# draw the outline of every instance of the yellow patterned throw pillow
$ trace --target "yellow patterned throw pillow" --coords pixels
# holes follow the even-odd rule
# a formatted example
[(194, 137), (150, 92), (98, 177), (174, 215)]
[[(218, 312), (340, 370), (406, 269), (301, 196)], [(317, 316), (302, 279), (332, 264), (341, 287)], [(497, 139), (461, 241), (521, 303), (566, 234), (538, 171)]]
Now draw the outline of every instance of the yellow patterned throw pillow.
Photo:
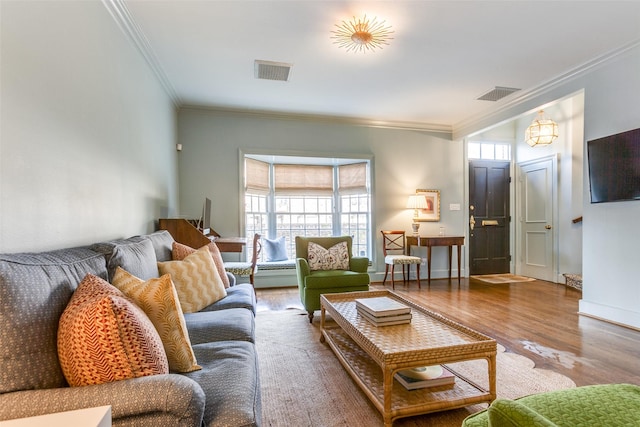
[(183, 312), (173, 283), (169, 274), (145, 281), (131, 274), (120, 267), (117, 267), (112, 284), (135, 302), (147, 315), (160, 335), (169, 363), (169, 369), (174, 372), (191, 372), (201, 369), (193, 352)]
[(226, 290), (210, 254), (209, 250), (206, 246), (199, 249), (181, 261), (167, 261), (158, 263), (160, 274), (170, 274), (175, 287), (184, 313), (191, 313), (196, 312), (221, 299), (226, 296)]
[(167, 358), (160, 338), (154, 326), (144, 312), (113, 286), (99, 277), (88, 274), (79, 285), (72, 296), (59, 321), (58, 338), (58, 355), (63, 373), (70, 386), (92, 385), (157, 374), (165, 374), (169, 372)]
[[(212, 257), (219, 274), (224, 284), (225, 289), (230, 287), (230, 282), (226, 272), (223, 259), (220, 250), (214, 242), (211, 242), (207, 247), (209, 248)], [(174, 241), (172, 245), (172, 260), (183, 260), (187, 256), (195, 252), (197, 250), (191, 247)]]

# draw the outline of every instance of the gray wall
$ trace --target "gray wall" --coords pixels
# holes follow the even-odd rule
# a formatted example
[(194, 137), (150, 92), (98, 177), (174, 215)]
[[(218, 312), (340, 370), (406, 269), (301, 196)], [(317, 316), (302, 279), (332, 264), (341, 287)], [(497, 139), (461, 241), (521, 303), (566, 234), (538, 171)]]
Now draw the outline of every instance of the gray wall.
[[(356, 155), (373, 156), (374, 180), (373, 212), (375, 248), (377, 253), (374, 266), (375, 271), (384, 273), (384, 263), (382, 259), (380, 229), (403, 229), (410, 233), (413, 212), (405, 208), (408, 196), (418, 188), (441, 190), (441, 222), (422, 223), (420, 231), (424, 234), (438, 234), (438, 226), (445, 226), (448, 234), (465, 235), (463, 211), (449, 211), (449, 203), (463, 204), (464, 179), (462, 143), (451, 141), (449, 134), (434, 134), (423, 132), (381, 129), (316, 120), (293, 120), (263, 116), (226, 113), (201, 109), (182, 109), (179, 113), (179, 141), (183, 146), (179, 161), (180, 203), (182, 213), (195, 218), (199, 217), (204, 197), (212, 198), (212, 227), (223, 236), (244, 235), (239, 217), (241, 185), (240, 172), (240, 152), (265, 151), (275, 154), (300, 154), (343, 157)], [(435, 248), (432, 269), (434, 278), (448, 274), (446, 248)]]
[(63, 247), (147, 232), (154, 230), (154, 220), (160, 216), (175, 215), (177, 211), (176, 113), (173, 104), (142, 57), (123, 34), (101, 2), (15, 2), (1, 1), (1, 40), (0, 193), (0, 252), (32, 251)]

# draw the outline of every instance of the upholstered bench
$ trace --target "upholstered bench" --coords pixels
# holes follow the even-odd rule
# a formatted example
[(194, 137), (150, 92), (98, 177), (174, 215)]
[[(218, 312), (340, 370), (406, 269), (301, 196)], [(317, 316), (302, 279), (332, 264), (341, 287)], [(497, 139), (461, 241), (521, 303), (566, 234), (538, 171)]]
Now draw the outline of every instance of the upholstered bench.
[(640, 386), (628, 384), (607, 384), (580, 387), (532, 395), (513, 400), (498, 399), (493, 402), (488, 409), (469, 416), (463, 422), (462, 427), (506, 427), (517, 426), (556, 427), (633, 426), (640, 425)]

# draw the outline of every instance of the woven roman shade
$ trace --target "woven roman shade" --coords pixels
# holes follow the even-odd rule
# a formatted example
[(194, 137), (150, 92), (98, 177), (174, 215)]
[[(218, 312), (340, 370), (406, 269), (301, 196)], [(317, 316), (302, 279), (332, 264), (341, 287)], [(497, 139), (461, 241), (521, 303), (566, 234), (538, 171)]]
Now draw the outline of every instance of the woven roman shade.
[(275, 191), (277, 195), (329, 195), (333, 194), (333, 166), (327, 166), (307, 165), (285, 164), (276, 164), (274, 167), (274, 173)]
[(367, 193), (366, 167), (366, 163), (357, 163), (338, 166), (338, 189), (340, 194), (358, 194)]
[(250, 193), (256, 194), (269, 194), (269, 169), (270, 167), (269, 163), (264, 162), (249, 158), (245, 158), (245, 190)]

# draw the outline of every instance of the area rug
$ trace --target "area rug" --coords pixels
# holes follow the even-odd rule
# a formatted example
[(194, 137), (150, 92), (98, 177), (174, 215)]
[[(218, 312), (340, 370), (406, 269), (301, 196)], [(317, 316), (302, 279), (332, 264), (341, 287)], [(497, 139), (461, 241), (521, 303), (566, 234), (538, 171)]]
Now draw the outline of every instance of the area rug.
[(494, 274), (490, 275), (474, 275), (470, 276), (470, 278), (483, 282), (491, 284), (517, 283), (518, 282), (527, 282), (536, 280), (536, 279), (523, 276), (516, 275), (510, 274)]
[[(381, 415), (344, 369), (327, 344), (320, 343), (319, 316), (310, 325), (306, 313), (297, 309), (283, 311), (268, 311), (258, 312), (256, 318), (256, 342), (260, 363), (263, 421), (263, 426), (299, 426), (322, 427), (353, 426), (383, 426)], [(526, 357), (507, 352), (499, 345), (497, 360), (497, 397), (514, 398), (534, 393), (574, 387), (575, 383), (567, 377), (548, 370), (536, 369), (533, 362)], [(485, 408), (487, 404), (478, 404), (464, 408), (400, 419), (394, 422), (394, 427), (436, 426), (440, 427), (459, 426), (465, 417)], [(487, 388), (486, 361), (473, 361), (455, 367), (457, 371)]]

